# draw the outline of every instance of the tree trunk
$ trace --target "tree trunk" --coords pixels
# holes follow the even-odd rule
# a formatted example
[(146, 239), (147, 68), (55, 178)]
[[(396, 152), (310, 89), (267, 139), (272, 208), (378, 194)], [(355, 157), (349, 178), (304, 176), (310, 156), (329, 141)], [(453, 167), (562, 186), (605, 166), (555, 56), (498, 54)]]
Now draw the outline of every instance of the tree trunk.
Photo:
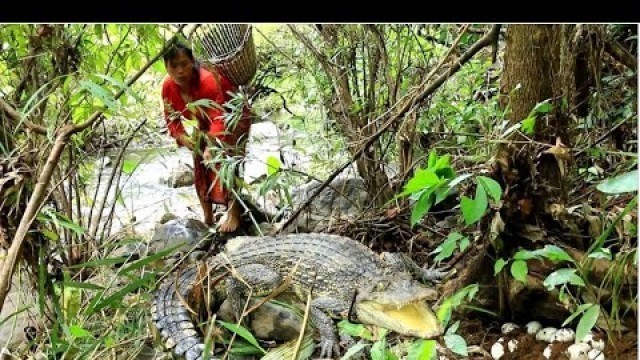
[[(533, 137), (519, 136), (513, 139), (518, 144), (505, 144), (498, 148), (497, 165), (506, 189), (505, 210), (505, 221), (515, 224), (535, 224), (540, 222), (532, 218), (537, 214), (550, 214), (566, 203), (566, 154), (562, 145), (570, 145), (566, 107), (561, 105), (566, 95), (574, 96), (574, 89), (566, 84), (565, 79), (575, 79), (575, 66), (567, 66), (566, 59), (573, 65), (576, 59), (570, 54), (562, 54), (560, 49), (568, 49), (562, 43), (563, 25), (512, 25), (508, 28), (502, 82), (503, 106), (510, 106), (511, 110), (509, 117), (514, 125), (527, 118), (538, 103), (547, 101), (554, 106), (549, 113), (538, 115), (535, 124)], [(543, 147), (533, 142), (524, 145), (520, 142), (531, 140), (549, 145)], [(550, 146), (557, 144), (559, 153), (549, 152)]]
[[(522, 25), (508, 26), (501, 91), (502, 106), (510, 106), (509, 120), (514, 125), (531, 116), (538, 103), (549, 102), (552, 106), (550, 111), (536, 114), (533, 132), (528, 135), (519, 134), (511, 138), (513, 143), (503, 144), (498, 148), (495, 166), (495, 178), (502, 182), (504, 190), (504, 201), (501, 213), (507, 233), (513, 234), (513, 238), (503, 242), (498, 239), (494, 244), (499, 257), (508, 258), (518, 248), (536, 248), (539, 244), (534, 244), (526, 234), (534, 229), (543, 234), (542, 241), (551, 240), (548, 235), (551, 229), (558, 233), (578, 233), (577, 229), (567, 229), (567, 222), (561, 221), (567, 202), (567, 191), (570, 187), (567, 176), (570, 157), (565, 145), (570, 146), (571, 140), (569, 130), (569, 113), (579, 96), (574, 85), (584, 79), (581, 73), (576, 78), (576, 72), (584, 70), (569, 42), (575, 29), (575, 25)], [(508, 310), (513, 314), (526, 311), (529, 306), (513, 295), (521, 293), (510, 287), (511, 282), (503, 277), (501, 283), (507, 290), (501, 293), (503, 302), (510, 305)], [(550, 305), (557, 306), (540, 297), (544, 309)], [(559, 307), (556, 313), (566, 313), (566, 309)], [(573, 241), (568, 234), (564, 241)]]

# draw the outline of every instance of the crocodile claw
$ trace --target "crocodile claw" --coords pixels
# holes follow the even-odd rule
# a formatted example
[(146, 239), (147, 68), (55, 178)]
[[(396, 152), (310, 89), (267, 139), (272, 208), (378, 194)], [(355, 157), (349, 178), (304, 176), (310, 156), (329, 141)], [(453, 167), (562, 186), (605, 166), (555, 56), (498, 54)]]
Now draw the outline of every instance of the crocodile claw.
[(436, 283), (440, 283), (444, 279), (456, 273), (456, 269), (450, 266), (436, 267), (436, 264), (433, 264), (431, 267), (427, 268), (426, 267), (422, 269), (423, 271), (422, 275), (423, 279)]
[(338, 356), (340, 353), (340, 348), (338, 342), (332, 339), (324, 339), (320, 341), (319, 346), (321, 349), (320, 354), (320, 358), (325, 359), (331, 359), (335, 356)]

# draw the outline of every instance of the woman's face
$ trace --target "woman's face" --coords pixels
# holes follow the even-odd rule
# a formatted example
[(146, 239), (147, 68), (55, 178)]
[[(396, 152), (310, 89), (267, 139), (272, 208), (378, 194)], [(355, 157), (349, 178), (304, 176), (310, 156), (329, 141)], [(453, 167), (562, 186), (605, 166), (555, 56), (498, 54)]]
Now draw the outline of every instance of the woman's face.
[(168, 73), (171, 77), (179, 86), (183, 88), (187, 88), (192, 78), (193, 74), (194, 66), (194, 62), (188, 57), (184, 51), (178, 51), (176, 56), (172, 59), (169, 60), (166, 64), (166, 66)]

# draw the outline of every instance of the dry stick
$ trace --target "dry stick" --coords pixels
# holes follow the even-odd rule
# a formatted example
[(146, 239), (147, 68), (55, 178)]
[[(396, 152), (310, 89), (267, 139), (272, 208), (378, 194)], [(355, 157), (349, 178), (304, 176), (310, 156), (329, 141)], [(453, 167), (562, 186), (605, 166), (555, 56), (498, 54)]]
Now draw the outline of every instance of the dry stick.
[(279, 234), (288, 227), (317, 196), (345, 169), (362, 155), (366, 149), (378, 139), (388, 129), (410, 109), (411, 104), (419, 102), (431, 94), (437, 89), (452, 75), (460, 69), (463, 64), (467, 62), (478, 52), (484, 47), (492, 44), (493, 38), (499, 34), (500, 25), (494, 25), (490, 32), (472, 46), (461, 56), (457, 62), (453, 63), (450, 69), (439, 77), (429, 86), (424, 89), (411, 101), (405, 102), (398, 112), (394, 115), (374, 134), (368, 139), (352, 157), (349, 161), (333, 172), (322, 185), (318, 187), (314, 193), (298, 208), (284, 224), (273, 232), (273, 235)]
[[(56, 167), (68, 140), (72, 135), (92, 126), (100, 117), (104, 113), (101, 111), (97, 111), (85, 122), (77, 125), (73, 124), (69, 124), (62, 127), (57, 133), (56, 139), (50, 154), (41, 173), (31, 196), (5, 259), (0, 270), (0, 310), (2, 310), (7, 295), (11, 286), (11, 280), (17, 261), (18, 257), (28, 231), (32, 223), (40, 209), (45, 199), (46, 188)], [(126, 90), (146, 72), (165, 52), (175, 39), (175, 34), (172, 39), (166, 43), (162, 50), (129, 80), (126, 82), (126, 87), (118, 91), (114, 96), (115, 101), (124, 94)], [(181, 25), (179, 31), (185, 26)]]
[(633, 118), (633, 117), (637, 115), (632, 115), (628, 117), (620, 121), (620, 122), (616, 124), (604, 134), (599, 137), (595, 142), (591, 144), (589, 148), (585, 148), (579, 151), (575, 154), (574, 153), (574, 157), (578, 157), (579, 156), (591, 147), (600, 143), (606, 139), (612, 133), (622, 125)]
[(635, 71), (637, 70), (637, 58), (627, 50), (616, 40), (611, 38), (604, 42), (604, 47), (605, 51), (611, 55), (615, 59), (624, 65), (628, 68)]

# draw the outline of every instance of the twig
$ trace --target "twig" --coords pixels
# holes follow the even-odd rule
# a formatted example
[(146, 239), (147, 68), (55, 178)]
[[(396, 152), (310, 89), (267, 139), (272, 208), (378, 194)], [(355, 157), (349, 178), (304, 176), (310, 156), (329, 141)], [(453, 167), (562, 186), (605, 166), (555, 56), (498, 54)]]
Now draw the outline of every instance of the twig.
[(632, 118), (637, 115), (630, 115), (630, 116), (622, 120), (611, 128), (606, 133), (601, 136), (593, 143), (587, 148), (585, 148), (579, 151), (575, 154), (574, 153), (574, 157), (577, 157), (584, 153), (587, 150), (593, 146), (598, 144), (605, 140), (609, 135), (626, 122), (632, 119)]
[(292, 358), (294, 360), (298, 359), (298, 355), (304, 335), (306, 331), (307, 324), (309, 319), (310, 310), (312, 299), (312, 291), (310, 290), (307, 297), (307, 302), (303, 319), (299, 336), (295, 346)]

